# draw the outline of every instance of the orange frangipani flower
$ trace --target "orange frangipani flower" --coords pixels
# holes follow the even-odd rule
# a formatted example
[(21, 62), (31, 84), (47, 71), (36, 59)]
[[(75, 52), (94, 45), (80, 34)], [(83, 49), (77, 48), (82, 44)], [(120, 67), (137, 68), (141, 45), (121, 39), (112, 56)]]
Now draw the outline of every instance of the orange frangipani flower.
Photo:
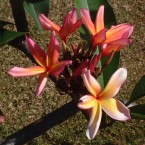
[(101, 120), (102, 114), (102, 110), (107, 113), (110, 117), (116, 120), (124, 121), (130, 119), (130, 112), (128, 108), (122, 103), (118, 100), (114, 98), (113, 98), (118, 92), (122, 84), (123, 84), (127, 77), (127, 70), (124, 68), (120, 68), (113, 74), (106, 87), (102, 92), (102, 90), (100, 85), (98, 81), (90, 74), (90, 70), (84, 69), (82, 74), (82, 78), (85, 85), (90, 94), (84, 96), (80, 98), (80, 102), (78, 103), (78, 107), (82, 109), (85, 109), (89, 111), (90, 120), (86, 131), (86, 134), (89, 139), (93, 139), (95, 136), (99, 128)]
[(74, 9), (68, 13), (65, 18), (64, 21), (63, 25), (61, 27), (54, 23), (50, 20), (43, 14), (40, 14), (39, 17), (40, 22), (42, 26), (45, 30), (49, 30), (54, 31), (59, 34), (62, 40), (66, 43), (68, 36), (78, 29), (82, 24), (82, 19), (79, 19), (78, 21), (77, 13), (76, 9)]
[(89, 10), (82, 8), (81, 10), (81, 14), (84, 25), (85, 25), (92, 35), (92, 46), (94, 49), (97, 45), (101, 45), (101, 48), (103, 52), (103, 55), (107, 55), (113, 51), (115, 52), (120, 50), (122, 47), (131, 43), (131, 41), (129, 38), (133, 31), (133, 26), (127, 23), (124, 23), (116, 26), (112, 26), (110, 29), (106, 29), (104, 25), (104, 7), (102, 4), (99, 9), (97, 14), (96, 17), (95, 23), (92, 22)]
[(60, 62), (58, 62), (58, 61), (60, 54), (60, 50), (59, 43), (56, 37), (55, 36), (55, 32), (52, 32), (52, 33), (49, 44), (48, 45), (48, 49), (46, 55), (45, 52), (31, 39), (32, 38), (26, 37), (26, 42), (31, 53), (33, 57), (37, 63), (39, 65), (27, 68), (15, 67), (14, 67), (8, 71), (9, 74), (15, 77), (32, 76), (38, 74), (40, 74), (36, 91), (36, 96), (39, 96), (46, 84), (47, 80), (47, 76), (50, 75), (57, 77), (64, 69), (65, 66), (71, 64), (72, 61), (71, 60), (67, 60)]

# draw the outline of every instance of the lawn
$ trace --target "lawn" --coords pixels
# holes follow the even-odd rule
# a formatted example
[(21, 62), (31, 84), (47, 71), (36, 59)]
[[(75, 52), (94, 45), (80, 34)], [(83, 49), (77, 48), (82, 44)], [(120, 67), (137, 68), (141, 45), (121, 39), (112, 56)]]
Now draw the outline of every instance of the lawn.
[[(14, 78), (8, 75), (7, 71), (11, 68), (15, 66), (28, 67), (34, 65), (23, 53), (9, 45), (4, 45), (0, 50), (1, 51), (0, 56), (0, 109), (3, 113), (6, 119), (4, 123), (0, 125), (0, 141), (4, 139), (8, 136), (20, 130), (26, 126), (30, 124), (52, 112), (58, 108), (71, 101), (71, 97), (67, 95), (63, 92), (57, 91), (57, 90), (54, 84), (51, 80), (47, 82), (47, 86), (39, 98), (34, 98), (34, 93), (37, 82), (37, 77)], [(87, 138), (85, 134), (85, 130), (87, 126), (87, 122), (81, 112), (79, 112), (61, 124), (56, 126), (45, 132), (39, 136), (28, 142), (27, 145), (96, 145), (141, 145), (145, 144), (145, 120), (131, 120), (127, 122), (116, 122), (110, 127), (104, 129), (100, 129), (94, 140), (90, 141)], [(114, 10), (118, 23), (122, 23), (126, 22), (131, 23), (134, 27), (134, 32), (132, 36), (133, 41), (131, 45), (121, 50), (121, 57), (120, 66), (126, 67), (128, 71), (128, 77), (119, 94), (117, 97), (122, 98), (128, 99), (136, 83), (145, 73), (145, 14), (144, 16), (145, 8), (145, 4), (143, 1), (121, 0), (120, 1), (110, 0), (110, 3)], [(56, 23), (61, 24), (66, 13), (70, 11), (74, 6), (73, 1), (69, 0), (65, 1), (55, 0), (51, 0), (49, 18)], [(46, 31), (40, 34), (30, 16), (28, 14), (28, 18), (30, 23), (30, 32), (33, 38), (44, 48), (46, 48), (46, 44), (43, 43), (49, 40), (49, 35)], [(5, 0), (0, 2), (0, 19), (7, 21), (14, 22), (11, 12), (9, 1)], [(75, 39), (77, 43), (79, 40), (78, 35), (72, 35), (71, 39)], [(8, 25), (8, 29), (15, 30), (15, 25)], [(145, 103), (145, 97), (137, 102), (138, 103)]]

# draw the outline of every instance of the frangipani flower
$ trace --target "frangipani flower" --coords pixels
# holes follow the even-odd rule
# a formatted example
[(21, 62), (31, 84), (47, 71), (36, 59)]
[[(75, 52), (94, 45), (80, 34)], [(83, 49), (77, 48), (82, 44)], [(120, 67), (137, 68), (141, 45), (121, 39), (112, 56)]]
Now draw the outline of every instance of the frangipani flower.
[(116, 26), (112, 26), (109, 30), (105, 28), (104, 23), (104, 7), (102, 4), (99, 9), (97, 14), (96, 17), (95, 23), (93, 23), (91, 19), (89, 10), (83, 8), (82, 10), (81, 8), (81, 14), (84, 25), (85, 25), (92, 35), (92, 43), (93, 47), (97, 47), (96, 46), (101, 44), (103, 51), (104, 55), (106, 55), (113, 51), (119, 51), (122, 47), (131, 43), (131, 40), (127, 38), (132, 34), (133, 30), (133, 26), (127, 23), (121, 24)]
[(102, 91), (101, 87), (98, 81), (90, 74), (90, 70), (84, 69), (83, 73), (82, 74), (82, 78), (87, 89), (87, 90), (91, 93), (80, 98), (80, 102), (78, 103), (78, 107), (82, 109), (87, 109), (89, 112), (90, 118), (88, 126), (86, 132), (86, 134), (89, 139), (93, 139), (95, 136), (99, 128), (101, 120), (102, 114), (102, 109), (112, 118), (116, 120), (124, 121), (130, 119), (130, 112), (128, 108), (122, 103), (118, 100), (114, 98), (113, 98), (118, 92), (122, 84), (123, 84), (127, 77), (127, 70), (124, 68), (120, 68), (113, 74), (108, 83), (105, 89)]
[(42, 26), (44, 29), (54, 31), (59, 34), (62, 40), (66, 43), (68, 36), (79, 28), (82, 24), (82, 19), (79, 19), (79, 21), (77, 17), (77, 13), (76, 9), (73, 9), (73, 10), (69, 12), (66, 16), (64, 20), (64, 24), (61, 27), (51, 21), (46, 17), (45, 16), (44, 14), (40, 14), (39, 17), (40, 22)]
[(67, 60), (60, 62), (58, 62), (58, 61), (60, 54), (60, 50), (59, 43), (55, 36), (55, 32), (52, 32), (52, 33), (49, 44), (48, 45), (48, 49), (46, 55), (45, 53), (31, 38), (27, 37), (26, 38), (26, 42), (30, 50), (33, 57), (38, 64), (38, 66), (29, 67), (29, 68), (14, 67), (8, 71), (9, 74), (15, 77), (32, 76), (38, 74), (40, 74), (36, 91), (36, 96), (40, 95), (40, 94), (45, 86), (47, 81), (47, 75), (51, 75), (56, 77), (63, 71), (65, 66), (71, 64), (72, 61), (71, 60)]

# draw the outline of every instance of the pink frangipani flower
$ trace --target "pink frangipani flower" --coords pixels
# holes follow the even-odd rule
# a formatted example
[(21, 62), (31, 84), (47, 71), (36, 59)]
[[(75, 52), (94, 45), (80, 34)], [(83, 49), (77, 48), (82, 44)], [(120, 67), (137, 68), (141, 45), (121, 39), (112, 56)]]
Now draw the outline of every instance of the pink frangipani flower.
[(116, 26), (112, 26), (110, 29), (106, 29), (104, 25), (104, 7), (102, 4), (98, 10), (98, 14), (97, 12), (95, 23), (92, 22), (89, 10), (82, 8), (81, 10), (81, 14), (84, 25), (85, 25), (92, 35), (92, 45), (94, 48), (98, 45), (101, 45), (103, 53), (103, 55), (107, 55), (113, 51), (119, 51), (122, 47), (131, 43), (131, 39), (129, 39), (129, 36), (132, 34), (133, 30), (133, 26), (127, 23), (120, 24)]
[(102, 110), (107, 113), (110, 117), (116, 120), (124, 121), (130, 119), (130, 112), (128, 108), (122, 103), (118, 100), (114, 98), (113, 98), (118, 92), (121, 86), (125, 81), (127, 77), (127, 70), (124, 68), (120, 68), (113, 74), (104, 90), (102, 91), (101, 87), (98, 81), (90, 74), (90, 70), (84, 69), (82, 75), (83, 82), (90, 94), (84, 96), (80, 98), (80, 102), (78, 103), (78, 107), (82, 109), (85, 109), (89, 111), (90, 120), (86, 131), (86, 134), (89, 139), (93, 139), (95, 136), (99, 128), (101, 120), (102, 114)]
[(59, 34), (62, 40), (66, 43), (68, 36), (78, 29), (82, 24), (82, 19), (79, 19), (78, 21), (77, 13), (76, 9), (74, 9), (68, 13), (65, 18), (64, 21), (63, 25), (61, 27), (54, 23), (50, 20), (43, 14), (40, 14), (39, 17), (40, 22), (42, 26), (45, 30), (49, 30), (54, 31)]
[(26, 42), (31, 53), (33, 57), (38, 64), (37, 66), (30, 67), (28, 68), (14, 67), (8, 71), (9, 74), (15, 77), (32, 76), (38, 74), (40, 74), (36, 91), (36, 96), (39, 96), (46, 84), (47, 80), (47, 76), (50, 75), (57, 77), (64, 69), (65, 66), (71, 64), (72, 61), (71, 60), (67, 60), (59, 62), (58, 60), (60, 55), (60, 50), (59, 43), (56, 37), (55, 36), (55, 32), (52, 32), (52, 33), (49, 44), (48, 45), (48, 49), (46, 54), (31, 38), (30, 38), (26, 36)]

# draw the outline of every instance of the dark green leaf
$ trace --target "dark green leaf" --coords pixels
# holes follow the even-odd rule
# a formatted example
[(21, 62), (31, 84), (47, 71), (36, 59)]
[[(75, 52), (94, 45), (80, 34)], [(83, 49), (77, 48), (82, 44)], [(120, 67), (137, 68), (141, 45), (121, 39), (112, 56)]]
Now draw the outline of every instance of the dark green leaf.
[(144, 96), (145, 96), (145, 75), (143, 76), (142, 77), (136, 85), (132, 92), (131, 96), (128, 102), (127, 101), (127, 105), (128, 105), (138, 99)]
[(47, 16), (48, 16), (49, 8), (49, 0), (36, 0), (38, 1), (34, 0), (29, 1), (31, 0), (25, 0), (23, 5), (24, 5), (25, 10), (32, 16), (39, 30), (42, 31), (42, 27), (40, 23), (38, 18), (40, 13), (42, 13), (46, 15)]
[[(76, 0), (75, 3), (77, 10), (79, 18), (80, 16), (81, 18), (80, 13), (80, 9), (83, 8), (89, 9), (89, 7), (87, 1), (88, 0)], [(81, 37), (85, 40), (90, 40), (90, 34), (86, 27), (83, 25), (80, 27), (80, 33)]]
[[(118, 53), (115, 53), (111, 61), (108, 66), (107, 66), (103, 72), (103, 75), (104, 85), (105, 87), (108, 82), (113, 73), (117, 70), (119, 64), (120, 56), (120, 52), (116, 52)], [(101, 62), (103, 66), (104, 62), (104, 61), (102, 60)]]
[(80, 14), (80, 9), (83, 8), (89, 9), (89, 7), (87, 1), (88, 0), (76, 0), (75, 4), (77, 9), (78, 15), (80, 17), (81, 17)]
[(3, 29), (1, 30), (0, 31), (0, 46), (4, 45), (10, 42), (16, 38), (23, 35), (25, 34), (22, 32), (18, 32), (10, 31)]
[(133, 119), (145, 119), (145, 104), (139, 104), (141, 105), (137, 105), (129, 108), (130, 110), (132, 120)]

